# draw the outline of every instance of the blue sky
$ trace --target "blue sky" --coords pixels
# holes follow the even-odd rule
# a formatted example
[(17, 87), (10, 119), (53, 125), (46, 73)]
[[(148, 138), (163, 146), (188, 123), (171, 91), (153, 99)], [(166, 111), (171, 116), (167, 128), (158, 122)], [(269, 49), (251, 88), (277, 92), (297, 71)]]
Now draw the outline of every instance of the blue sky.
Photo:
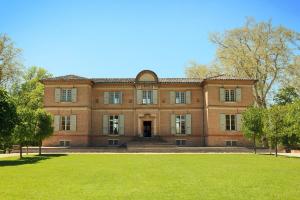
[(300, 1), (294, 0), (266, 0), (238, 1), (230, 0), (226, 1), (216, 0), (180, 1), (157, 0), (145, 1), (141, 0), (135, 1), (94, 1), (84, 0), (80, 1), (62, 0), (28, 0), (24, 1), (8, 0), (0, 0), (1, 5), (0, 20), (0, 33), (7, 33), (19, 47), (23, 49), (23, 60), (26, 66), (37, 65), (45, 68), (54, 75), (75, 74), (88, 77), (135, 77), (138, 72), (143, 69), (152, 69), (161, 77), (184, 77), (184, 67), (192, 60), (205, 64), (210, 62), (214, 59), (215, 46), (208, 41), (209, 33), (219, 32), (241, 26), (247, 16), (252, 16), (259, 21), (272, 19), (274, 24), (281, 24), (296, 31), (300, 32)]

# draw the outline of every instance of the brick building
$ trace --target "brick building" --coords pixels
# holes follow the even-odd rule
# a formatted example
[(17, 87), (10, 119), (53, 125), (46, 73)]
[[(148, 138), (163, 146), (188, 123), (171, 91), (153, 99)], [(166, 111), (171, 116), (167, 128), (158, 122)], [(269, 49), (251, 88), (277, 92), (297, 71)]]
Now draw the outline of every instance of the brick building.
[(72, 75), (50, 78), (42, 80), (45, 87), (45, 93), (44, 106), (46, 110), (53, 114), (55, 134), (44, 141), (44, 146), (98, 146), (123, 145), (137, 138), (159, 138), (173, 144), (191, 146), (247, 146), (251, 143), (240, 133), (241, 123), (241, 112), (253, 103), (253, 86), (256, 80), (234, 78), (222, 76), (204, 79), (205, 80), (186, 78), (158, 78), (154, 72), (149, 70), (143, 70), (134, 78), (95, 78), (91, 79)]

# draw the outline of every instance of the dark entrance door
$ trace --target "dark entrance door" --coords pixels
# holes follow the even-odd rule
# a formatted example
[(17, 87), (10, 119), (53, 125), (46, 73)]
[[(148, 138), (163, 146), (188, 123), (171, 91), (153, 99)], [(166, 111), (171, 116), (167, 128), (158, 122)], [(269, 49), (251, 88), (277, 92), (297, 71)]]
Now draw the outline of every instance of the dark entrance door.
[(151, 121), (145, 121), (143, 122), (144, 130), (143, 136), (146, 137), (151, 137)]

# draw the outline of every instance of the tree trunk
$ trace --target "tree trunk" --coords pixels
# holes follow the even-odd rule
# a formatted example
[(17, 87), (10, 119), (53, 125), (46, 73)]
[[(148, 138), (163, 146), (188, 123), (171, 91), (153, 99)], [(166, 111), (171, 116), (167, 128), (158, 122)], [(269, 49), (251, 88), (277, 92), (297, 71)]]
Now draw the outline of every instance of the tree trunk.
[(42, 151), (42, 141), (40, 141), (39, 144), (39, 153), (40, 157), (42, 154), (41, 149)]
[(254, 152), (256, 155), (256, 135), (254, 133), (253, 138), (253, 146)]
[(19, 149), (20, 157), (21, 158), (23, 158), (22, 153), (22, 145), (21, 143), (19, 148), (21, 149)]
[(277, 158), (278, 154), (277, 141), (277, 136), (275, 139), (275, 155)]

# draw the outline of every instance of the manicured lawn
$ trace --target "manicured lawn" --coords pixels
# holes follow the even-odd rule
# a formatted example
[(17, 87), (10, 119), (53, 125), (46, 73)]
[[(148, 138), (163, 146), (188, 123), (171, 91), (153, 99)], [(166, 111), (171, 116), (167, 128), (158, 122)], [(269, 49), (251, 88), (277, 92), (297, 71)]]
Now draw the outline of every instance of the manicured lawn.
[(25, 199), (31, 200), (38, 199), (44, 199), (59, 200), (64, 199), (71, 200), (78, 199), (82, 200), (91, 199), (103, 200), (108, 199), (114, 200), (118, 199), (135, 200), (151, 199), (155, 200), (172, 199), (194, 199), (198, 200), (203, 199), (207, 200), (212, 199), (243, 199), (247, 200), (254, 199), (287, 200), (300, 199), (300, 159), (293, 158), (266, 156), (266, 155), (200, 154), (143, 155), (132, 154), (91, 154), (87, 155), (64, 155), (60, 156), (28, 157), (22, 160), (15, 158), (0, 158), (0, 199), (6, 200)]

